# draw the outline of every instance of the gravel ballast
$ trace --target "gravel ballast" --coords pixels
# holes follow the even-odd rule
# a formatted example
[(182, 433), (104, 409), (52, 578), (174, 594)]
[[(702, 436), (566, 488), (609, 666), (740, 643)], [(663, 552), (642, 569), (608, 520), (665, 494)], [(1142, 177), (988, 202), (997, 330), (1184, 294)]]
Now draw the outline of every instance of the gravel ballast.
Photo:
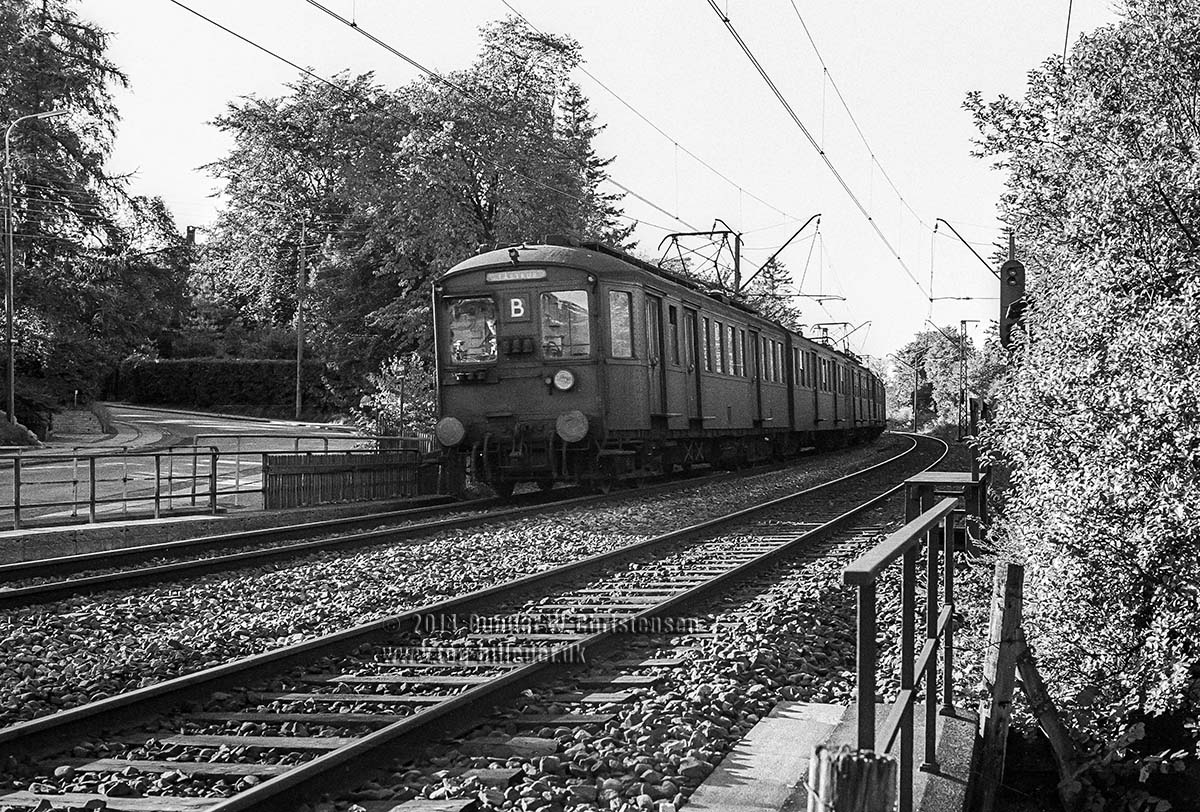
[(908, 445), (906, 438), (885, 438), (873, 446), (802, 462), (793, 469), (693, 487), (682, 484), (678, 492), (641, 497), (634, 491), (619, 503), (581, 510), (566, 510), (480, 529), (442, 533), (426, 540), (348, 552), (325, 552), (280, 564), (271, 564), (172, 583), (79, 597), (9, 613), (0, 623), (0, 725), (29, 719), (425, 604), (618, 547), (773, 497), (783, 495), (892, 456)]
[[(550, 757), (491, 759), (469, 755), (458, 742), (434, 748), (427, 759), (415, 765), (399, 765), (389, 778), (364, 785), (350, 799), (313, 805), (316, 812), (350, 808), (348, 801), (474, 797), (483, 810), (534, 810), (538, 812), (675, 812), (742, 737), (781, 700), (850, 704), (855, 692), (855, 592), (841, 582), (841, 572), (853, 553), (780, 566), (699, 611), (694, 621), (714, 630), (711, 635), (682, 638), (659, 637), (619, 656), (669, 656), (687, 650), (685, 665), (657, 671), (663, 678), (654, 688), (640, 689), (634, 701), (606, 706), (554, 703), (550, 697), (571, 688), (570, 683), (545, 687), (507, 714), (616, 713), (609, 724), (528, 730), (503, 721), (480, 729), (472, 735), (533, 735), (557, 741), (557, 752)], [(896, 696), (895, 643), (898, 631), (899, 570), (893, 566), (879, 583), (881, 654), (878, 681), (881, 699), (891, 701)], [(979, 656), (976, 627), (961, 632), (954, 684), (965, 689), (978, 681)], [(506, 788), (489, 787), (472, 778), (455, 777), (465, 769), (513, 767), (525, 771), (516, 785)], [(991, 570), (987, 561), (957, 566), (959, 585), (974, 598), (985, 593)], [(895, 516), (899, 509), (897, 500), (878, 517)], [(883, 536), (864, 537), (862, 550)], [(970, 703), (965, 692), (958, 701)]]

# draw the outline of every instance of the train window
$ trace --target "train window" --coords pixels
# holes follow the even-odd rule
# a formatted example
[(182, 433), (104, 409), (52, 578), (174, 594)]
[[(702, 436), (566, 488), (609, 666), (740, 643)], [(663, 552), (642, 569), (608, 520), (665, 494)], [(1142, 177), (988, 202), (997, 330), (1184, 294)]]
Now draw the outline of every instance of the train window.
[(764, 336), (761, 340), (761, 347), (760, 362), (763, 381), (771, 381), (771, 369), (769, 349), (769, 340)]
[(672, 363), (678, 366), (680, 363), (680, 355), (678, 329), (678, 314), (676, 306), (668, 305), (668, 319), (669, 327), (666, 338), (668, 345), (668, 353)]
[(736, 333), (735, 328), (729, 324), (725, 324), (725, 330), (724, 353), (724, 369), (732, 375), (738, 374), (735, 361), (735, 353), (734, 349)]
[(780, 342), (773, 342), (775, 368), (776, 368), (777, 381), (782, 382), (786, 382), (786, 372), (783, 360), (783, 344)]
[(720, 372), (727, 372), (725, 361), (726, 356), (724, 344), (724, 330), (721, 321), (714, 321), (714, 350), (716, 370)]
[(542, 292), (540, 297), (541, 307), (541, 339), (544, 357), (576, 357), (589, 355), (591, 350), (588, 293), (583, 290)]
[(496, 319), (496, 308), (492, 297), (447, 300), (445, 304), (449, 321), (449, 355), (453, 363), (478, 363), (495, 361), (497, 356)]
[(744, 377), (746, 373), (745, 368), (743, 351), (745, 340), (745, 331), (739, 328), (731, 336), (733, 348), (733, 362), (735, 375)]
[(616, 358), (633, 358), (632, 315), (631, 293), (627, 291), (620, 291), (614, 290), (609, 292), (609, 313), (610, 347), (611, 355)]
[(797, 347), (792, 347), (792, 354), (793, 381), (795, 386), (799, 386), (803, 385), (803, 370), (800, 351)]
[(708, 317), (703, 317), (703, 343), (702, 347), (703, 363), (704, 369), (709, 372), (713, 371), (713, 365), (711, 348), (712, 344), (711, 327), (710, 321)]

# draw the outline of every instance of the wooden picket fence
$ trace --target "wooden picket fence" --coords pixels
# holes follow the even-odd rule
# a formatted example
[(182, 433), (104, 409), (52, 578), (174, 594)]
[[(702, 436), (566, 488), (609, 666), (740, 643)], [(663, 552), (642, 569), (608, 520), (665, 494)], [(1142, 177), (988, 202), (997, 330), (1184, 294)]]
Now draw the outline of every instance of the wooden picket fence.
[[(287, 453), (268, 453), (263, 455), (264, 509), (276, 509), (318, 505), (341, 502), (365, 501), (412, 497), (424, 494), (429, 484), (421, 472), (421, 455), (417, 450), (400, 450)], [(436, 491), (436, 475), (433, 484)]]

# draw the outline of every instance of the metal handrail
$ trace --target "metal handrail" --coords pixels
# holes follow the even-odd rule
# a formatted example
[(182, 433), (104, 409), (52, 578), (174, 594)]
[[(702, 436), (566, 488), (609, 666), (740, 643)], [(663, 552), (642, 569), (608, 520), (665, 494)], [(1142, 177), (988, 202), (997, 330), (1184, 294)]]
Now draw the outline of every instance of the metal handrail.
[[(152, 505), (154, 518), (160, 518), (164, 509), (173, 510), (181, 501), (217, 514), (219, 499), (231, 497), (236, 507), (243, 495), (265, 494), (265, 480), (255, 485), (252, 478), (245, 487), (243, 474), (253, 477), (265, 454), (315, 453), (286, 448), (246, 451), (222, 450), (216, 445), (169, 448), (156, 451), (39, 455), (35, 458), (26, 456), (0, 457), (0, 468), (12, 471), (11, 503), (0, 503), (0, 513), (12, 513), (12, 529), (20, 530), (32, 510), (68, 509), (72, 518), (78, 518), (85, 509), (89, 523), (97, 521), (98, 508), (120, 504), (121, 515), (128, 516), (131, 504)], [(63, 499), (44, 498), (29, 502), (28, 495), (39, 496), (37, 490), (61, 485), (68, 492)], [(366, 456), (380, 453), (371, 449), (342, 449), (331, 453)], [(419, 455), (428, 438), (406, 438), (418, 441), (418, 449), (402, 449)], [(64, 475), (52, 474), (63, 463), (70, 470)], [(265, 440), (293, 438), (252, 435)], [(222, 464), (234, 469), (220, 472)], [(242, 460), (245, 455), (252, 455), (253, 460)], [(228, 487), (231, 474), (234, 487)], [(361, 436), (346, 439), (365, 439)]]
[[(900, 812), (911, 812), (913, 807), (914, 751), (913, 710), (921, 677), (925, 678), (925, 743), (922, 769), (937, 769), (937, 714), (953, 709), (953, 560), (955, 512), (960, 499), (947, 496), (921, 512), (921, 496), (911, 488), (906, 495), (906, 524), (843, 570), (843, 583), (857, 587), (857, 747), (862, 750), (876, 750), (875, 707), (877, 655), (876, 631), (877, 627), (876, 580), (891, 563), (901, 560), (900, 692), (889, 710), (880, 738), (884, 744), (879, 752), (889, 752), (899, 736)], [(926, 631), (920, 654), (916, 655), (916, 593), (917, 561), (922, 543), (926, 552)], [(940, 644), (943, 656), (942, 679), (939, 686), (937, 652)], [(942, 601), (938, 600), (938, 563), (942, 569)], [(942, 705), (938, 708), (939, 687)]]

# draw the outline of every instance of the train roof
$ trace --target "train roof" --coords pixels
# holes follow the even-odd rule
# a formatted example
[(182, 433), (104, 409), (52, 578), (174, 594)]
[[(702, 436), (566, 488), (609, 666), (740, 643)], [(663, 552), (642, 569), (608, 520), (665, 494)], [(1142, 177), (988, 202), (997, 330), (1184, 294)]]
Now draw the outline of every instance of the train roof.
[[(601, 276), (608, 272), (628, 271), (630, 264), (636, 268), (763, 319), (788, 332), (795, 332), (764, 316), (753, 308), (722, 293), (709, 290), (693, 279), (657, 266), (602, 243), (575, 243), (568, 238), (548, 237), (545, 243), (529, 245), (524, 243), (500, 247), (474, 255), (457, 264), (442, 274), (442, 279), (482, 268), (513, 264), (511, 251), (517, 250), (520, 263), (561, 265), (575, 267)], [(861, 360), (855, 355), (821, 343), (800, 334), (802, 338), (862, 366)]]

